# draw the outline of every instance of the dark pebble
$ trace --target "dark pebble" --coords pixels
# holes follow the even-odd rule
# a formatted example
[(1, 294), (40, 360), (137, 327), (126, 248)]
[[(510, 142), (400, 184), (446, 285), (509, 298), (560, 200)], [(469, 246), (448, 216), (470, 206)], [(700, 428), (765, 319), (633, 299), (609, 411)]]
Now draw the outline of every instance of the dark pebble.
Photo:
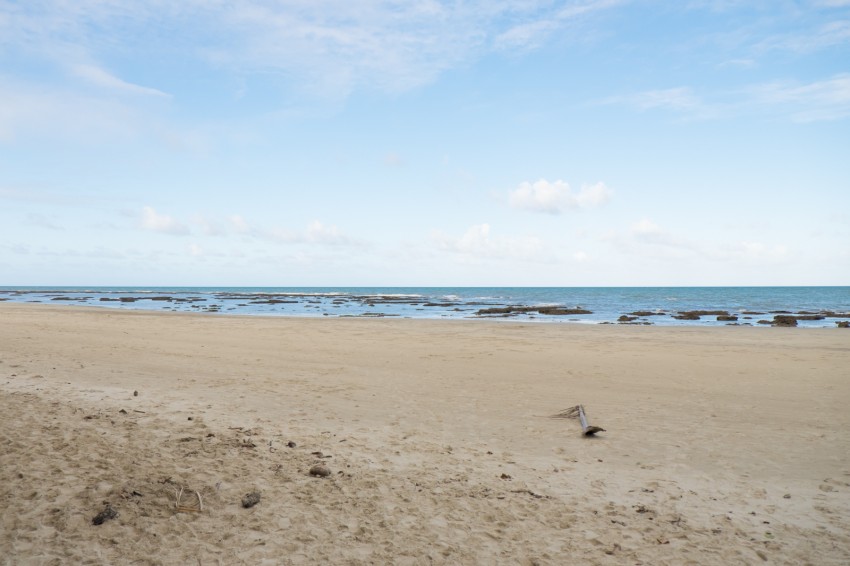
[(243, 508), (250, 508), (254, 506), (260, 502), (261, 497), (259, 492), (254, 491), (245, 495), (242, 499), (242, 504)]
[(114, 510), (111, 506), (107, 504), (105, 509), (93, 518), (92, 523), (95, 525), (100, 525), (106, 521), (116, 518), (118, 516), (118, 512)]
[(322, 465), (315, 465), (310, 468), (309, 473), (311, 476), (322, 477), (326, 477), (330, 475), (331, 471), (326, 467)]

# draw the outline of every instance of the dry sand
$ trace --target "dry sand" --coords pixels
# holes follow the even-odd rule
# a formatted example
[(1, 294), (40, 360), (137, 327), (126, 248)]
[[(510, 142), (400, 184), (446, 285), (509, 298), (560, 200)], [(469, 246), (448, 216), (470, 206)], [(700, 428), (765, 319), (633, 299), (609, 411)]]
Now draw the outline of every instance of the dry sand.
[[(850, 332), (836, 329), (630, 327), (415, 320), (299, 319), (153, 313), (0, 303), (0, 564), (814, 564), (850, 564)], [(608, 429), (595, 438), (582, 438), (577, 421), (546, 418), (579, 402), (585, 405), (592, 423)], [(182, 487), (184, 504), (202, 497), (203, 512), (175, 511), (175, 495)], [(119, 516), (96, 527), (91, 521), (109, 503)], [(261, 494), (259, 505), (243, 509), (241, 499), (254, 490)], [(308, 472), (318, 462), (330, 469), (329, 478), (311, 477)]]

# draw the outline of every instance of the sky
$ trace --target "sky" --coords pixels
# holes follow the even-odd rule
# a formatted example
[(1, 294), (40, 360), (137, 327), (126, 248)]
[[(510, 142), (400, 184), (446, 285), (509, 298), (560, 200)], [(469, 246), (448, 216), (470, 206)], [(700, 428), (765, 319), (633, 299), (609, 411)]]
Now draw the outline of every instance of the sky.
[(579, 286), (850, 285), (850, 0), (288, 0), (74, 0), (0, 0), (0, 285), (279, 286)]

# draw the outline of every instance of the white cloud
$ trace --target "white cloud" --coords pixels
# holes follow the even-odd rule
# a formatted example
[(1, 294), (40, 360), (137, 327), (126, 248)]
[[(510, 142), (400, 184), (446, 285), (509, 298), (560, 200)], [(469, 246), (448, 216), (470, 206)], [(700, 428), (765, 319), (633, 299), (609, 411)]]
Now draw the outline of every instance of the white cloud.
[(204, 235), (211, 236), (224, 236), (227, 232), (224, 226), (220, 222), (208, 218), (202, 215), (196, 215), (193, 220), (201, 229)]
[(837, 120), (850, 116), (850, 73), (841, 73), (826, 79), (805, 84), (787, 81), (755, 84), (734, 91), (716, 92), (698, 96), (689, 88), (683, 87), (673, 89), (648, 91), (622, 96), (610, 97), (600, 101), (601, 104), (624, 104), (641, 110), (666, 109), (697, 119), (731, 117), (742, 114), (752, 114), (785, 115), (798, 122)]
[(531, 49), (536, 48), (543, 44), (551, 35), (579, 17), (598, 11), (610, 8), (623, 3), (623, 0), (580, 0), (566, 3), (562, 8), (544, 13), (543, 17), (533, 18), (529, 21), (521, 22), (500, 33), (496, 38), (495, 42), (498, 47), (505, 49)]
[(752, 87), (749, 91), (755, 103), (771, 105), (787, 109), (793, 119), (803, 122), (840, 119), (850, 116), (850, 74), (846, 73), (837, 75), (825, 80), (804, 84), (781, 82), (765, 84)]
[(715, 250), (708, 254), (712, 259), (723, 261), (756, 262), (765, 263), (781, 262), (789, 257), (789, 250), (786, 245), (777, 244), (771, 245), (760, 242), (748, 241), (743, 241), (732, 244), (720, 246)]
[(570, 188), (568, 184), (560, 180), (553, 182), (542, 179), (534, 183), (526, 182), (521, 183), (519, 187), (510, 194), (509, 202), (512, 207), (537, 212), (543, 212), (553, 214), (560, 213), (565, 202), (570, 193)]
[(155, 232), (176, 235), (184, 235), (189, 234), (190, 230), (187, 226), (168, 215), (158, 213), (155, 209), (149, 206), (145, 206), (142, 211), (141, 226), (143, 229)]
[(78, 140), (82, 139), (125, 138), (135, 133), (141, 125), (138, 114), (129, 107), (119, 102), (80, 95), (66, 90), (25, 84), (0, 76), (0, 141), (12, 141), (22, 136), (30, 137), (40, 135)]
[(71, 87), (26, 82), (0, 74), (0, 143), (29, 139), (70, 140), (76, 144), (82, 143), (86, 144), (134, 140), (146, 135), (160, 143), (164, 141), (174, 145), (173, 140), (187, 140), (193, 144), (183, 142), (184, 149), (195, 150), (200, 144), (197, 134), (172, 127), (166, 124), (163, 117), (163, 97), (115, 97), (110, 92), (98, 91), (81, 92)]
[[(447, 69), (470, 62), (492, 50), (509, 46), (531, 48), (579, 17), (618, 4), (616, 0), (571, 0), (565, 4), (546, 1), (502, 0), (388, 2), (384, 0), (347, 0), (278, 2), (246, 0), (237, 3), (185, 0), (180, 2), (77, 0), (70, 2), (28, 2), (12, 8), (0, 4), (0, 45), (56, 60), (90, 61), (111, 55), (108, 50), (118, 42), (141, 53), (157, 50), (157, 55), (189, 45), (205, 46), (194, 52), (179, 52), (181, 57), (201, 57), (213, 64), (246, 73), (277, 73), (296, 78), (299, 85), (332, 95), (343, 95), (358, 87), (400, 91), (426, 84)], [(105, 86), (154, 95), (157, 91), (126, 82), (98, 69), (82, 69), (81, 73)], [(179, 41), (170, 40), (175, 29), (180, 31)]]
[(329, 245), (351, 245), (356, 243), (350, 238), (342, 234), (337, 227), (332, 225), (327, 226), (316, 220), (307, 227), (307, 242)]
[(571, 198), (577, 208), (586, 208), (599, 206), (607, 202), (612, 197), (612, 192), (603, 182), (599, 182), (592, 185), (583, 185), (578, 194)]
[(439, 232), (433, 233), (433, 238), (439, 249), (457, 254), (466, 257), (480, 259), (510, 259), (528, 261), (540, 260), (545, 251), (543, 242), (539, 238), (531, 236), (519, 237), (494, 237), (490, 235), (491, 229), (489, 224), (485, 223), (471, 226), (461, 237), (451, 237)]
[(757, 49), (761, 51), (778, 50), (789, 50), (801, 53), (810, 53), (837, 46), (850, 42), (850, 20), (833, 20), (821, 25), (816, 29), (808, 29), (790, 34), (782, 34), (769, 37), (756, 44)]
[(42, 214), (30, 213), (27, 217), (27, 221), (28, 225), (60, 231), (66, 229), (50, 218)]
[(605, 184), (600, 182), (592, 185), (583, 185), (578, 193), (574, 193), (567, 182), (560, 180), (552, 182), (545, 179), (541, 179), (533, 183), (529, 182), (522, 182), (509, 196), (509, 203), (512, 207), (539, 213), (558, 214), (567, 209), (588, 208), (602, 205), (610, 199), (612, 192)]
[(248, 224), (246, 220), (240, 215), (232, 215), (229, 219), (231, 226), (236, 233), (243, 234), (248, 234), (252, 232), (252, 228)]
[(364, 242), (343, 234), (337, 226), (324, 224), (318, 220), (311, 222), (304, 231), (296, 231), (280, 226), (274, 226), (270, 228), (254, 225), (240, 215), (231, 215), (227, 220), (226, 224), (201, 216), (195, 217), (195, 222), (203, 228), (205, 235), (214, 236), (225, 236), (232, 234), (255, 240), (283, 244), (313, 244), (323, 246), (364, 246)]
[(84, 79), (97, 86), (108, 89), (132, 94), (165, 97), (170, 97), (170, 95), (156, 89), (142, 86), (127, 82), (113, 75), (104, 69), (91, 64), (76, 64), (71, 67), (72, 74)]
[(746, 266), (757, 264), (773, 264), (786, 261), (790, 256), (790, 249), (782, 244), (770, 244), (754, 241), (742, 241), (731, 243), (712, 241), (693, 241), (667, 230), (649, 218), (645, 217), (631, 224), (627, 233), (613, 233), (604, 239), (609, 242), (630, 258), (640, 258), (671, 263), (686, 261), (707, 260), (714, 262)]
[(660, 226), (647, 218), (643, 218), (632, 225), (631, 230), (634, 235), (639, 236), (644, 236), (663, 233)]
[(404, 165), (404, 161), (401, 156), (396, 153), (390, 152), (385, 155), (383, 160), (385, 165), (392, 167), (399, 167)]
[(645, 217), (632, 224), (630, 231), (630, 244), (636, 244), (658, 248), (665, 248), (665, 253), (692, 253), (697, 252), (696, 246), (690, 242), (665, 230), (653, 221)]
[(679, 111), (693, 111), (703, 107), (703, 101), (694, 94), (691, 88), (687, 87), (672, 88), (646, 91), (620, 96), (609, 97), (601, 101), (602, 104), (624, 104), (633, 106), (640, 110), (667, 109)]

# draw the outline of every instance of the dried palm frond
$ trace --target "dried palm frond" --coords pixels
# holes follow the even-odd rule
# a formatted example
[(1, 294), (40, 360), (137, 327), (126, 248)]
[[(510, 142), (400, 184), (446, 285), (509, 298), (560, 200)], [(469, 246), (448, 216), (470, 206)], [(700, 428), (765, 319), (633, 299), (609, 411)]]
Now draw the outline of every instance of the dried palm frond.
[(181, 504), (181, 501), (184, 489), (181, 485), (179, 492), (176, 492), (175, 508), (177, 512), (190, 512), (199, 513), (203, 512), (203, 505), (201, 496), (198, 491), (194, 491), (196, 498), (196, 503)]
[(579, 415), (581, 407), (580, 404), (550, 416), (550, 418), (579, 418)]

